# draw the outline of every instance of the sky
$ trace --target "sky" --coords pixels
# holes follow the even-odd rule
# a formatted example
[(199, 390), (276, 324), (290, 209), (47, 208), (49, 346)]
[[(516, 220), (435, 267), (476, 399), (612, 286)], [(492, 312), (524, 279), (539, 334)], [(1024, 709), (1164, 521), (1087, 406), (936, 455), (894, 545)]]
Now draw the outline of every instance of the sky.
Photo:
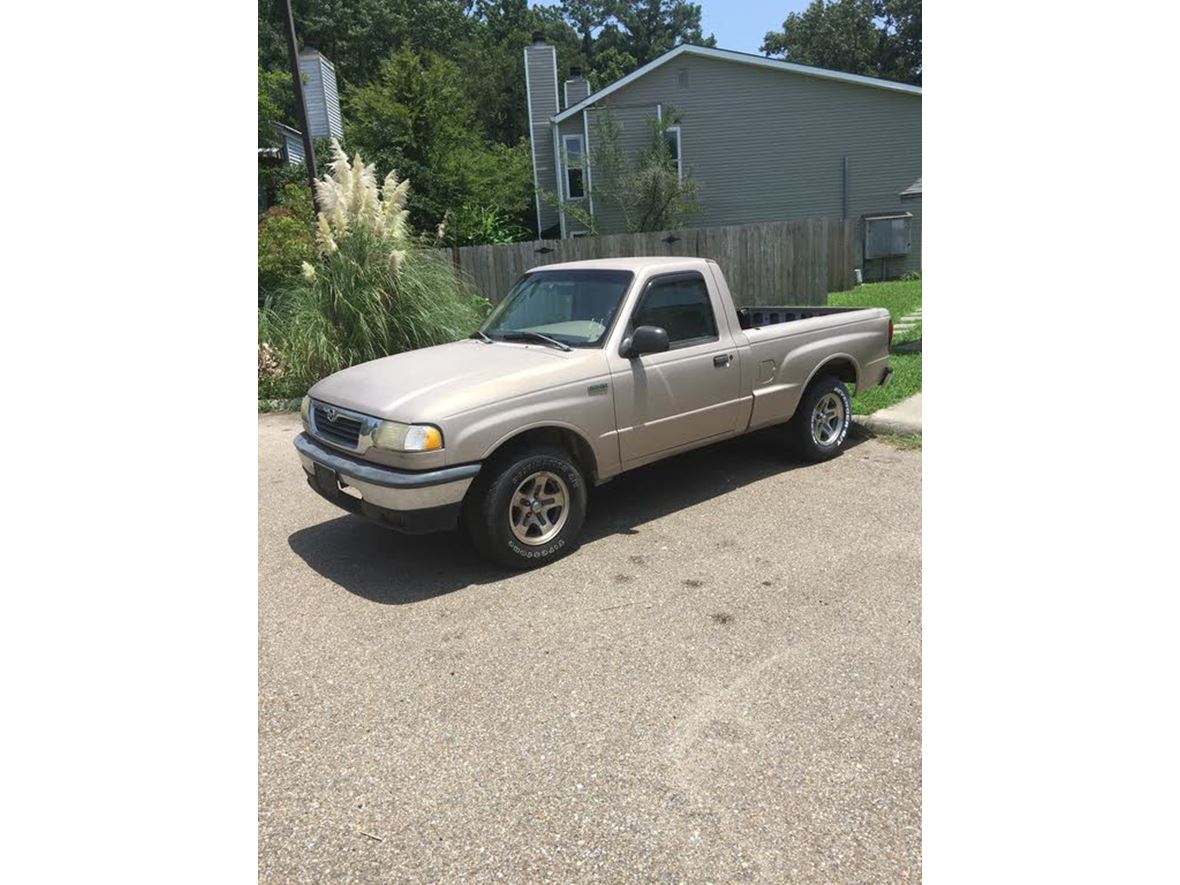
[(702, 29), (705, 34), (712, 32), (716, 38), (718, 48), (754, 53), (758, 53), (765, 33), (771, 30), (780, 30), (788, 12), (801, 11), (807, 7), (809, 0), (698, 0), (702, 8)]

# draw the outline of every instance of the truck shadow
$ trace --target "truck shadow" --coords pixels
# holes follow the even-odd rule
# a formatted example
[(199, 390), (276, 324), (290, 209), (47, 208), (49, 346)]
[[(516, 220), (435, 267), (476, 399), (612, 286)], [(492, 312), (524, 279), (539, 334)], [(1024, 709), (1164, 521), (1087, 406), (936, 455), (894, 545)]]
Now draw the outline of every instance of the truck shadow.
[[(421, 536), (404, 536), (354, 515), (345, 515), (295, 532), (288, 537), (290, 549), (318, 574), (354, 594), (379, 604), (409, 604), (449, 593), (474, 585), (527, 579), (529, 574), (505, 570), (483, 560), (460, 532)], [(583, 544), (617, 534), (635, 534), (643, 524), (772, 476), (810, 465), (786, 457), (773, 431), (764, 431), (680, 455), (628, 472), (608, 484), (591, 490)], [(864, 437), (850, 435), (845, 451), (863, 443)]]

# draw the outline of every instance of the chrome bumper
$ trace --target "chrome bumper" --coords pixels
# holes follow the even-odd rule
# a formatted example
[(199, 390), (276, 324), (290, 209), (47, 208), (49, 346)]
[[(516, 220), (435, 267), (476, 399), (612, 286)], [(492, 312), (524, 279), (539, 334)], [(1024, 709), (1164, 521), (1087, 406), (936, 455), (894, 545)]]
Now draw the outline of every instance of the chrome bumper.
[[(356, 497), (378, 508), (395, 512), (424, 510), (459, 504), (480, 468), (480, 464), (469, 464), (419, 472), (405, 471), (356, 459), (335, 451), (302, 433), (293, 440), (303, 467), (314, 487), (326, 497), (344, 506), (334, 495)], [(338, 483), (337, 488), (329, 488), (333, 483)], [(349, 495), (349, 489), (357, 494)]]

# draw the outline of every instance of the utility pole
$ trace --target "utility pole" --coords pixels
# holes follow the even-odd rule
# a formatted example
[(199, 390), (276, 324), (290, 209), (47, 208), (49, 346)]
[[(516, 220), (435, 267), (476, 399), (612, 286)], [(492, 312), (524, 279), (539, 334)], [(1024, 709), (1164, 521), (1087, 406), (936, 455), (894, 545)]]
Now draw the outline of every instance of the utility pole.
[(316, 193), (317, 171), (314, 144), (309, 125), (307, 109), (298, 61), (298, 52), (291, 0), (285, 0), (286, 29), (291, 73), (296, 101), (301, 119), (302, 138), (305, 152), (305, 160), (314, 208), (317, 213), (321, 210)]

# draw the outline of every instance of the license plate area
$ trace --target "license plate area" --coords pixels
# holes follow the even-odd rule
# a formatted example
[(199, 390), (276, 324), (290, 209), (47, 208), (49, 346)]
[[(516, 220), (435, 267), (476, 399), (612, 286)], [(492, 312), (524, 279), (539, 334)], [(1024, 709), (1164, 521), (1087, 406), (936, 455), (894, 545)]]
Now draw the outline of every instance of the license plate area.
[(338, 495), (340, 490), (339, 485), (339, 478), (337, 472), (318, 463), (314, 463), (314, 474), (317, 487), (325, 494), (329, 496), (334, 497)]

